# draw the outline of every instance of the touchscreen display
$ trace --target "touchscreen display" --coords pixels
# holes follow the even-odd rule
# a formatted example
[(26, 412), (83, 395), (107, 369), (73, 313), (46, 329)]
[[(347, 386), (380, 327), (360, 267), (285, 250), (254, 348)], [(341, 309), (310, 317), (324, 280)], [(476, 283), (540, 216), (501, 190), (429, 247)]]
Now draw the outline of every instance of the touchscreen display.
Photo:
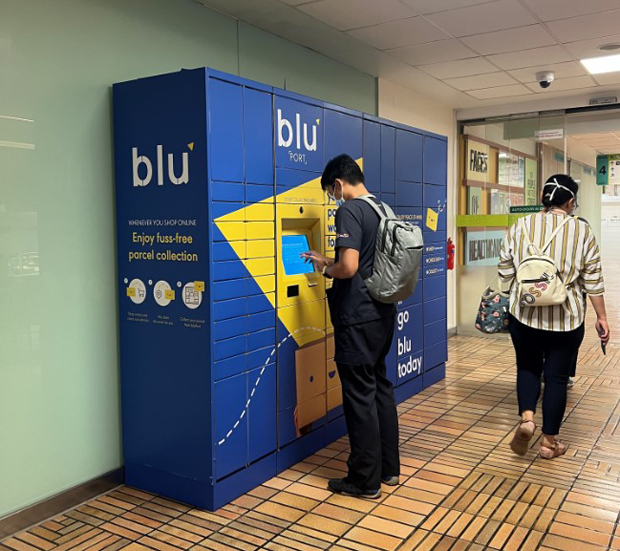
[(282, 236), (282, 261), (285, 273), (287, 276), (311, 273), (314, 271), (313, 263), (305, 261), (300, 255), (310, 250), (307, 236), (303, 234), (298, 235), (286, 235)]

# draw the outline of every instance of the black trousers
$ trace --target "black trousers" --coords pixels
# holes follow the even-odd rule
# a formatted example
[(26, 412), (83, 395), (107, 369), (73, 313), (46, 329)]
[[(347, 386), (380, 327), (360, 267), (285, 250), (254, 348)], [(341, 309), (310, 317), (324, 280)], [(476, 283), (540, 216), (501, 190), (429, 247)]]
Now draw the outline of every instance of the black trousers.
[(517, 365), (517, 391), (520, 416), (523, 411), (535, 411), (541, 388), (541, 374), (544, 374), (545, 385), (543, 399), (543, 433), (552, 436), (558, 435), (566, 408), (568, 378), (584, 336), (584, 324), (572, 331), (564, 332), (545, 331), (529, 327), (510, 317), (510, 332), (516, 353)]
[(392, 385), (386, 376), (386, 368), (385, 359), (391, 347), (394, 331), (394, 316), (366, 323), (335, 328), (336, 356), (338, 371), (342, 384), (344, 414), (349, 436), (351, 451), (348, 461), (348, 472), (347, 481), (364, 490), (376, 490), (381, 488), (381, 477), (396, 476), (400, 475), (398, 418)]

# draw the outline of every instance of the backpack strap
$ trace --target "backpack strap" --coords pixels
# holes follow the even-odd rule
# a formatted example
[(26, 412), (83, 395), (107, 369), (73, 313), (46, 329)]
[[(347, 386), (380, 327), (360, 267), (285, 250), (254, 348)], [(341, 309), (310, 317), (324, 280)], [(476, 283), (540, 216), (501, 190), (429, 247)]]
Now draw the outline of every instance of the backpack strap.
[(567, 216), (558, 226), (551, 235), (540, 250), (531, 241), (529, 233), (525, 224), (525, 218), (521, 219), (521, 223), (522, 229), (526, 243), (529, 254), (532, 255), (531, 250), (534, 250), (534, 254), (542, 254), (548, 249), (551, 244), (553, 240), (564, 226), (567, 223), (572, 219), (576, 219), (578, 217), (571, 217)]
[[(367, 195), (362, 195), (356, 198), (357, 199), (361, 200), (370, 205), (379, 217), (380, 221), (392, 219), (395, 219), (396, 217), (391, 208), (386, 204), (381, 201), (379, 206), (373, 199), (377, 199), (374, 195), (371, 194)], [(369, 277), (368, 274), (362, 273), (362, 270), (360, 268), (359, 272), (363, 280), (365, 280)], [(387, 231), (387, 226), (384, 230)], [(385, 241), (385, 234), (383, 238)]]
[(551, 235), (547, 241), (544, 245), (541, 251), (541, 252), (545, 253), (544, 252), (551, 244), (553, 240), (564, 226), (566, 224), (572, 219), (577, 217), (571, 217), (567, 216), (558, 226)]
[(376, 198), (375, 196), (370, 194), (371, 195), (363, 195), (356, 198), (359, 199), (370, 205), (375, 211), (379, 215), (380, 219), (395, 219), (396, 216), (390, 207), (386, 204), (382, 202), (380, 206), (374, 201), (370, 198)]
[[(532, 243), (525, 222), (525, 218), (522, 218), (520, 221), (521, 228), (523, 233), (526, 245), (526, 249), (529, 255), (535, 254), (539, 254), (538, 248)], [(532, 254), (532, 250), (534, 251)]]

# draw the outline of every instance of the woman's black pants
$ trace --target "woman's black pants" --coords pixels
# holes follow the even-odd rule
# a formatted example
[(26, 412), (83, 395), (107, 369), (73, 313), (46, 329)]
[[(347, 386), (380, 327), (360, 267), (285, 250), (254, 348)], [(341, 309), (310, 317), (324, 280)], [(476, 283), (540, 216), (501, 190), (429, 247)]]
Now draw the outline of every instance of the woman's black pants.
[(517, 367), (517, 391), (520, 416), (524, 410), (535, 412), (541, 389), (541, 374), (544, 374), (545, 385), (543, 399), (543, 433), (550, 436), (558, 435), (565, 411), (567, 395), (567, 384), (573, 360), (584, 338), (584, 324), (572, 331), (559, 332), (536, 329), (521, 323), (511, 316), (510, 321), (510, 332), (516, 353)]

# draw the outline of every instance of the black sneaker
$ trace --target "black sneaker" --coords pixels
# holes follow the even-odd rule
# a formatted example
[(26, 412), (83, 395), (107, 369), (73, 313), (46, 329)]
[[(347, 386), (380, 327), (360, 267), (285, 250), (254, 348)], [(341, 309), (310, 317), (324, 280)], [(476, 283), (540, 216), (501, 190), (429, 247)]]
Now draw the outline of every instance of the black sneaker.
[(382, 478), (382, 483), (388, 486), (397, 486), (399, 483), (399, 476), (388, 476), (390, 477), (386, 477)]
[(348, 482), (344, 477), (339, 479), (333, 479), (329, 480), (328, 485), (329, 489), (335, 493), (347, 496), (368, 499), (378, 499), (381, 495), (381, 489), (375, 490), (363, 490)]

